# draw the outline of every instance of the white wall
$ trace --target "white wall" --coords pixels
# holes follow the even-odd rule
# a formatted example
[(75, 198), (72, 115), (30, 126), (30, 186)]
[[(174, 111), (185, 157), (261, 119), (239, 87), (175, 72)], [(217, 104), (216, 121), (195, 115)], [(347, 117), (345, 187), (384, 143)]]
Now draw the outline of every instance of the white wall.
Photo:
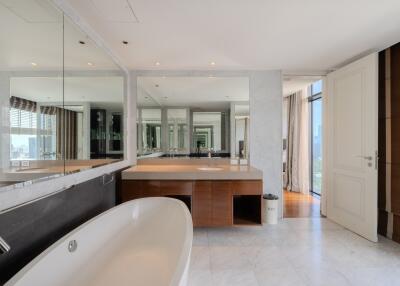
[(277, 71), (257, 71), (251, 73), (250, 78), (250, 161), (251, 165), (263, 171), (263, 187), (264, 193), (271, 193), (279, 196), (279, 213), (281, 217), (283, 211), (282, 202), (282, 108), (282, 81), (281, 72)]

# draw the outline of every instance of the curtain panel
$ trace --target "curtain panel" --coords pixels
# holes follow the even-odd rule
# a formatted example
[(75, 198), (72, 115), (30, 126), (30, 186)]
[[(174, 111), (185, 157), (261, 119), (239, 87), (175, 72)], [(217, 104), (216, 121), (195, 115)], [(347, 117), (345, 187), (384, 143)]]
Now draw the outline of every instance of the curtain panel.
[(308, 194), (310, 190), (309, 183), (309, 133), (308, 90), (304, 89), (293, 94), (288, 97), (288, 115), (287, 120), (288, 124), (287, 129), (287, 143), (286, 154), (287, 162), (286, 167), (285, 188), (289, 191), (299, 192)]
[(57, 135), (57, 154), (63, 154), (66, 160), (75, 159), (77, 158), (77, 113), (73, 111), (60, 108), (56, 107)]
[(10, 107), (13, 108), (30, 112), (36, 112), (37, 108), (37, 104), (36, 102), (25, 99), (19, 97), (11, 96), (10, 99)]

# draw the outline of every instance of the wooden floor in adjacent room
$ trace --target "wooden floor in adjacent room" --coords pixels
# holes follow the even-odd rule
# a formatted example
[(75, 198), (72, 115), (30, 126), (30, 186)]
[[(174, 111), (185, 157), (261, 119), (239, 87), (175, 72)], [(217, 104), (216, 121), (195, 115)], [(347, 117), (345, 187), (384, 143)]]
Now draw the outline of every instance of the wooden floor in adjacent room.
[(315, 196), (295, 192), (291, 192), (284, 190), (284, 217), (287, 218), (313, 217), (320, 217), (320, 200)]

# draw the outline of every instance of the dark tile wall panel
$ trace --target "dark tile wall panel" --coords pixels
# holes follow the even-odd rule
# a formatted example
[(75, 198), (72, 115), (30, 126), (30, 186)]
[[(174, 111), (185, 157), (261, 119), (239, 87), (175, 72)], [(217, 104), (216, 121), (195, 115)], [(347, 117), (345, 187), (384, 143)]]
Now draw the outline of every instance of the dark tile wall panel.
[[(116, 205), (116, 180), (111, 180), (111, 175), (107, 175), (83, 183), (64, 191), (13, 210), (0, 215), (0, 236), (6, 240), (11, 246), (11, 251), (0, 256), (0, 284), (3, 284), (35, 257), (63, 236), (83, 223), (106, 210)], [(117, 172), (116, 178), (121, 178)]]

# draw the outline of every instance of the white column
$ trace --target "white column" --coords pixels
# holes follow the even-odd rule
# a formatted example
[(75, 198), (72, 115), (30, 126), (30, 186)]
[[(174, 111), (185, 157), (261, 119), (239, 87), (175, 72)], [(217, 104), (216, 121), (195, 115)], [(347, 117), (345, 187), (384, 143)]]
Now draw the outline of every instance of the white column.
[(249, 151), (251, 165), (263, 171), (263, 189), (264, 193), (271, 193), (279, 196), (279, 213), (282, 217), (282, 120), (282, 80), (280, 71), (256, 71), (251, 73), (250, 78), (250, 146)]
[(126, 138), (125, 142), (126, 142), (125, 146), (124, 151), (128, 160), (130, 164), (136, 165), (137, 161), (137, 128), (136, 124), (137, 110), (137, 74), (135, 71), (131, 71), (126, 79), (127, 83), (126, 85), (127, 89), (127, 103), (124, 107), (124, 110), (127, 117), (127, 123), (124, 129), (124, 135)]

